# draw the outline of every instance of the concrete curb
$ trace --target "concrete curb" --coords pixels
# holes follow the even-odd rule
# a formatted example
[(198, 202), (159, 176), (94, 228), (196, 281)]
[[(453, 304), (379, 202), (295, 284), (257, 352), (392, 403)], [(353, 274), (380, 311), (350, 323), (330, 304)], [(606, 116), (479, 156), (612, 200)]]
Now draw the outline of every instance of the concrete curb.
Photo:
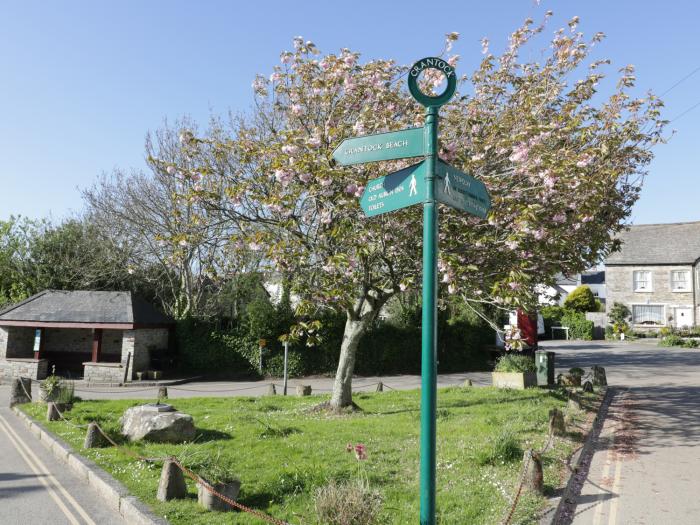
[(143, 503), (135, 497), (131, 495), (125, 487), (92, 461), (77, 454), (71, 447), (16, 407), (12, 407), (13, 411), (27, 426), (40, 442), (62, 462), (66, 464), (75, 474), (86, 481), (103, 499), (106, 504), (120, 514), (129, 525), (169, 525), (166, 520), (157, 516)]
[(562, 523), (563, 513), (571, 501), (575, 501), (576, 492), (580, 474), (587, 473), (587, 465), (584, 463), (590, 459), (590, 455), (597, 439), (602, 429), (613, 394), (615, 390), (609, 387), (606, 387), (596, 415), (593, 421), (590, 429), (582, 446), (572, 458), (572, 465), (568, 481), (555, 507), (552, 507), (548, 513), (554, 508), (554, 512), (551, 518), (545, 517), (540, 521), (540, 525), (557, 525)]

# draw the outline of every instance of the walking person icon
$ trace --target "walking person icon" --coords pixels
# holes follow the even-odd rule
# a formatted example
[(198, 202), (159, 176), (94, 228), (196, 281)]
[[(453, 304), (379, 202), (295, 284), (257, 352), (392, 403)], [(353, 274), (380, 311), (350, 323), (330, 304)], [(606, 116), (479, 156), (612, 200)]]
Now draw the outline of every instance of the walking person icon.
[(417, 195), (417, 181), (415, 177), (415, 174), (412, 174), (412, 175), (409, 187), (409, 196)]
[(445, 194), (451, 194), (450, 181), (449, 177), (449, 173), (447, 173), (445, 177), (445, 183), (444, 190)]

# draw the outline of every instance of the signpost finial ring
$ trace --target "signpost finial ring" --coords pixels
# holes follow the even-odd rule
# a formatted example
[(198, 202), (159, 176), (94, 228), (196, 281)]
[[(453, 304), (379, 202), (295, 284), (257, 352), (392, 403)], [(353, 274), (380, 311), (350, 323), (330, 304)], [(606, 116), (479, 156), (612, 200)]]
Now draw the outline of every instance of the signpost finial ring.
[[(443, 59), (435, 57), (427, 57), (416, 62), (409, 70), (408, 81), (409, 90), (413, 97), (421, 104), (426, 107), (438, 107), (443, 105), (449, 101), (455, 93), (456, 87), (456, 75), (455, 68)], [(442, 94), (435, 96), (428, 95), (422, 92), (418, 85), (418, 78), (421, 72), (427, 69), (435, 69), (443, 73), (447, 80), (447, 86), (445, 90)]]

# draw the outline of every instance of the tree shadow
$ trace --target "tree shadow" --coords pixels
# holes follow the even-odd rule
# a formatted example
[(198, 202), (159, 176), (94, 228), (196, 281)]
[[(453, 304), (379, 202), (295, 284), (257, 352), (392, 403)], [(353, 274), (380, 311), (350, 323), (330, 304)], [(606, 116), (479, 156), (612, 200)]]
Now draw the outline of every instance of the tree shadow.
[(230, 440), (234, 437), (229, 433), (213, 429), (207, 429), (197, 428), (197, 432), (195, 437), (194, 442), (198, 443), (202, 443), (216, 441), (221, 441)]

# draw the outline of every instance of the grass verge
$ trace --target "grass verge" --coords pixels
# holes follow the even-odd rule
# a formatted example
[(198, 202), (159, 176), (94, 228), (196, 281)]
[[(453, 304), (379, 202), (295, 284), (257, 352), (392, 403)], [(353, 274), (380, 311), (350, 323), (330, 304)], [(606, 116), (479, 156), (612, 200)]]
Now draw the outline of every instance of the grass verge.
[[(240, 502), (295, 524), (316, 524), (313, 496), (316, 489), (333, 480), (341, 482), (361, 477), (380, 492), (383, 502), (379, 524), (415, 523), (418, 513), (418, 484), (420, 391), (356, 394), (355, 400), (364, 410), (339, 416), (309, 411), (326, 397), (195, 398), (170, 400), (178, 410), (193, 415), (199, 432), (194, 442), (179, 445), (143, 443), (126, 445), (145, 456), (176, 456), (196, 471), (203, 458), (216, 457), (242, 481)], [(509, 507), (519, 479), (523, 449), (542, 447), (546, 441), (549, 409), (566, 407), (566, 398), (561, 392), (532, 389), (523, 391), (455, 387), (438, 390), (438, 449), (437, 482), (438, 524), (498, 524)], [(114, 448), (81, 450), (85, 432), (60, 421), (44, 423), (49, 429), (106, 470), (172, 524), (260, 524), (259, 519), (240, 512), (222, 513), (206, 512), (196, 504), (196, 488), (188, 480), (189, 498), (165, 503), (155, 500), (161, 465), (138, 462)], [(79, 401), (66, 417), (79, 424), (95, 420), (114, 437), (119, 436), (119, 418), (126, 409), (145, 400)], [(544, 456), (544, 488), (549, 494), (562, 485), (564, 473), (563, 461), (580, 443), (583, 436), (573, 431), (569, 436), (555, 439), (553, 448)], [(529, 494), (522, 497), (512, 523), (537, 523), (537, 517), (545, 504), (545, 498)], [(345, 450), (348, 443), (366, 445), (368, 460), (360, 461)], [(26, 413), (40, 421), (44, 419), (45, 405), (32, 404), (21, 406)], [(586, 412), (573, 415), (575, 421), (584, 421)]]

